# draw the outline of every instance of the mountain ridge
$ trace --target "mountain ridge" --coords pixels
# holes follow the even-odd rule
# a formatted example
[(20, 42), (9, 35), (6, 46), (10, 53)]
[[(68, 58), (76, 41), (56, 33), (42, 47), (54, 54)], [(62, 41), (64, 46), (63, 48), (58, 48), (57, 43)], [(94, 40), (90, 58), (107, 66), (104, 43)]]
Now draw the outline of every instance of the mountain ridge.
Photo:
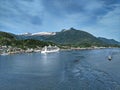
[(67, 45), (78, 46), (82, 47), (86, 46), (84, 47), (99, 46), (108, 46), (112, 45), (112, 46), (116, 45), (120, 45), (120, 42), (117, 41), (113, 39), (108, 39), (101, 37), (96, 37), (93, 35), (87, 32), (82, 30), (79, 30), (72, 28), (68, 29), (63, 29), (63, 30), (59, 32), (54, 32), (57, 34), (51, 35), (45, 35), (47, 34), (43, 35), (17, 35), (9, 33), (10, 34), (16, 38), (14, 39), (21, 40), (31, 39), (38, 40), (47, 42), (51, 42), (62, 45)]
[[(73, 30), (76, 30), (77, 29), (71, 28), (67, 30), (67, 29), (62, 29), (61, 31), (58, 32), (37, 32), (37, 33), (29, 33), (28, 31), (27, 33), (19, 34), (17, 36), (21, 37), (21, 39), (24, 39), (24, 38), (27, 39), (27, 38), (30, 38), (30, 39), (33, 38), (34, 39), (34, 38), (38, 40), (40, 40), (41, 39), (41, 37), (45, 37), (46, 36), (47, 37), (47, 36), (53, 36), (56, 35), (56, 33), (59, 33), (59, 32), (65, 32), (70, 30), (73, 29)], [(114, 44), (116, 43), (116, 44), (119, 44), (120, 42), (114, 39), (109, 39), (104, 37), (96, 37), (97, 38), (100, 39), (101, 41), (105, 42), (105, 41), (108, 42), (110, 44), (110, 41), (111, 43)], [(82, 30), (77, 30), (77, 31), (85, 32), (85, 33), (88, 33), (88, 32)], [(91, 35), (95, 37), (94, 35), (91, 34)], [(107, 40), (109, 40), (107, 41)], [(90, 34), (90, 33), (89, 33)], [(20, 39), (20, 38), (19, 38)], [(113, 42), (113, 43), (112, 43)]]

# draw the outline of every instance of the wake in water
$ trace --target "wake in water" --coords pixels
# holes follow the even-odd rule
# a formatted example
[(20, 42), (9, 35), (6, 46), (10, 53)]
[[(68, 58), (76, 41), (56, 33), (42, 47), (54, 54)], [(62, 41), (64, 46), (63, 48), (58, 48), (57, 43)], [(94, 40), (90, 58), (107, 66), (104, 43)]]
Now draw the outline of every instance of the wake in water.
[(76, 82), (74, 86), (73, 84), (72, 87), (76, 87), (71, 89), (72, 90), (76, 89), (74, 90), (120, 90), (120, 84), (116, 81), (107, 73), (103, 71), (97, 69), (88, 63), (84, 60), (78, 60), (74, 62), (73, 63), (68, 65), (66, 71), (66, 75), (65, 79), (63, 83), (69, 85), (69, 82)]
[(94, 67), (93, 67), (88, 63), (82, 60), (79, 64), (75, 65), (72, 71), (74, 77), (77, 77), (80, 81), (84, 82), (85, 81), (87, 82), (87, 86), (91, 89), (94, 90), (92, 89), (97, 90), (95, 89), (99, 90), (97, 89), (104, 90), (120, 90), (120, 85), (117, 81), (113, 80), (113, 78), (107, 73), (103, 71), (99, 70)]

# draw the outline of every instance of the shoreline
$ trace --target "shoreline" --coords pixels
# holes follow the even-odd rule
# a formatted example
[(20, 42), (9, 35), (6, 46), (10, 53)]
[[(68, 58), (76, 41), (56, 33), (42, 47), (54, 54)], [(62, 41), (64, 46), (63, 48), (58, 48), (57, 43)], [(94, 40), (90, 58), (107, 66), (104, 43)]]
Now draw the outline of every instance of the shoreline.
[[(15, 54), (28, 53), (41, 53), (41, 50), (39, 48), (38, 50), (34, 49), (28, 49), (26, 50), (16, 51), (8, 52), (3, 53), (5, 52), (0, 53), (0, 56), (10, 55)], [(109, 48), (107, 49), (118, 48), (120, 47), (96, 47), (92, 48), (94, 47), (81, 48), (75, 48), (71, 47), (73, 48), (64, 49), (60, 49), (60, 51), (65, 51), (78, 50), (93, 50), (102, 49), (106, 49)]]
[(115, 48), (120, 48), (118, 47), (97, 47), (95, 48), (90, 47), (86, 48), (75, 48), (65, 49), (61, 49), (61, 51), (70, 50), (91, 50), (104, 49), (108, 49), (106, 48), (110, 49)]

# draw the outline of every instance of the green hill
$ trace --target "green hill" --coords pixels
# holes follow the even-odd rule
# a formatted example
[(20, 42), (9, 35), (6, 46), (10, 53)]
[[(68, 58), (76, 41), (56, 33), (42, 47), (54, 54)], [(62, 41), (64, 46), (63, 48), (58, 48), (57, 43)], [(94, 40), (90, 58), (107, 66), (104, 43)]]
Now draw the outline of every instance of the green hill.
[(9, 33), (0, 31), (0, 39), (5, 39), (3, 38), (10, 39), (15, 39), (14, 35)]
[(12, 42), (16, 40), (16, 39), (13, 34), (8, 33), (4, 32), (1, 32), (0, 30), (0, 45), (11, 45)]

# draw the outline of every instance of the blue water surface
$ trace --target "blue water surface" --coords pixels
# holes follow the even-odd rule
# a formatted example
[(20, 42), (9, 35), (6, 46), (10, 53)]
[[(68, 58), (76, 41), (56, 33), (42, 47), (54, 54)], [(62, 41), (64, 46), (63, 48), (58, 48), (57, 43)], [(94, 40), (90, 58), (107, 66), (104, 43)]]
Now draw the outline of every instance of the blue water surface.
[[(112, 49), (107, 49), (87, 50), (74, 50), (62, 51), (55, 53), (44, 54), (38, 53), (27, 53), (10, 55), (4, 56), (0, 56), (0, 90), (120, 90), (120, 49), (118, 48), (110, 48)], [(107, 59), (108, 55), (112, 55), (112, 60), (110, 61)]]

